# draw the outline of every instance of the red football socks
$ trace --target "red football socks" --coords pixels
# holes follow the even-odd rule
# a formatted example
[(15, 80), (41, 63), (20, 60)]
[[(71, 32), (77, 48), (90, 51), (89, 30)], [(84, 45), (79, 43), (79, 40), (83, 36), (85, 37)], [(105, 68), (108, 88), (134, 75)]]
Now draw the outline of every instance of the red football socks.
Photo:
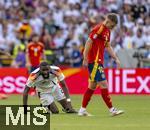
[(92, 96), (94, 92), (94, 90), (88, 88), (85, 93), (83, 97), (82, 103), (82, 107), (85, 108), (86, 108), (88, 104), (91, 99)]
[(111, 98), (108, 92), (108, 88), (101, 88), (101, 94), (103, 99), (105, 103), (109, 109), (112, 108), (112, 103)]

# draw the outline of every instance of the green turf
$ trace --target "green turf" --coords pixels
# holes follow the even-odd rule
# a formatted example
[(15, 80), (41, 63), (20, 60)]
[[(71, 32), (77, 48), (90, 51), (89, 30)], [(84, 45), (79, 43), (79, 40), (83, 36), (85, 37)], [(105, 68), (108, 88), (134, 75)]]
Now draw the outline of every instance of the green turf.
[[(51, 130), (150, 130), (150, 96), (112, 96), (113, 101), (115, 106), (117, 106), (117, 107), (125, 110), (125, 114), (115, 117), (111, 117), (110, 118), (109, 113), (100, 96), (94, 96), (88, 107), (87, 111), (94, 115), (93, 117), (78, 117), (77, 115), (73, 114), (65, 114), (61, 112), (61, 108), (59, 104), (60, 112), (60, 114), (51, 116)], [(13, 95), (6, 100), (0, 100), (0, 104), (22, 104), (22, 97)], [(80, 96), (72, 96), (72, 100), (75, 108), (79, 109), (81, 102), (82, 97)], [(39, 104), (39, 101), (37, 97), (29, 97), (29, 104)]]

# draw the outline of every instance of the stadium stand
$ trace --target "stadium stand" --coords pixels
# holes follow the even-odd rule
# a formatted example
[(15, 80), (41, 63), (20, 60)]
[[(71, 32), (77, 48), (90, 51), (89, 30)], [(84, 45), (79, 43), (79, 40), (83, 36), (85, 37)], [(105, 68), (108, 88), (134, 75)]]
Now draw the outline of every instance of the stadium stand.
[[(17, 53), (16, 47), (22, 45), (26, 46), (26, 45), (31, 38), (32, 34), (37, 34), (45, 45), (46, 53), (50, 63), (53, 64), (66, 64), (72, 66), (72, 61), (73, 45), (76, 44), (81, 54), (83, 50), (84, 45), (91, 27), (95, 25), (97, 22), (101, 22), (105, 17), (108, 12), (113, 12), (118, 13), (119, 24), (116, 29), (112, 32), (111, 39), (111, 43), (115, 51), (119, 56), (119, 57), (122, 62), (122, 67), (150, 67), (150, 4), (149, 0), (41, 0), (0, 0), (0, 49), (9, 52), (14, 56), (6, 58), (0, 57), (0, 62), (1, 66), (10, 65), (13, 60), (11, 59), (16, 57)], [(108, 67), (116, 66), (115, 65), (111, 58), (106, 51), (105, 58), (105, 66)], [(81, 56), (79, 60), (82, 60), (82, 56)]]

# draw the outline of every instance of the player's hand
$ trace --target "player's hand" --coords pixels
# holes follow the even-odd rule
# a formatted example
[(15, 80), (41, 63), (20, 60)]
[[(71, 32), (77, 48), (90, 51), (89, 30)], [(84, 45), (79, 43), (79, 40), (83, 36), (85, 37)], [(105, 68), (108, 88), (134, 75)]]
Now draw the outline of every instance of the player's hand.
[(117, 58), (115, 61), (117, 65), (118, 70), (120, 67), (121, 69), (121, 64), (119, 59)]
[(83, 59), (83, 61), (82, 65), (85, 67), (89, 66), (88, 65), (88, 60), (87, 59)]

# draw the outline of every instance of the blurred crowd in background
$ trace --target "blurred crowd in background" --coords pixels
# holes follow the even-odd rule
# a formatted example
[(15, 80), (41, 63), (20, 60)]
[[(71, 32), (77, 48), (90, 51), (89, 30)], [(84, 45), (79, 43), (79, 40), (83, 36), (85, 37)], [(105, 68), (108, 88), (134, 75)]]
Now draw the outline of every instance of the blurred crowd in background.
[[(16, 60), (17, 55), (21, 52), (25, 55), (25, 51), (27, 44), (31, 41), (34, 34), (38, 35), (40, 41), (45, 47), (45, 53), (48, 60), (51, 64), (66, 65), (77, 67), (81, 66), (82, 62), (82, 54), (84, 46), (91, 28), (98, 23), (103, 21), (107, 13), (113, 12), (118, 14), (119, 24), (111, 34), (111, 44), (114, 49), (116, 53), (121, 49), (144, 49), (148, 50), (141, 56), (144, 58), (150, 59), (150, 0), (0, 0), (0, 50), (8, 51), (12, 55), (12, 59)], [(105, 56), (105, 67), (110, 67), (115, 66), (114, 62), (111, 58), (106, 51)], [(8, 64), (11, 66), (10, 60), (1, 61), (1, 67)], [(133, 56), (138, 57), (138, 53)], [(24, 60), (24, 66), (26, 64)]]

